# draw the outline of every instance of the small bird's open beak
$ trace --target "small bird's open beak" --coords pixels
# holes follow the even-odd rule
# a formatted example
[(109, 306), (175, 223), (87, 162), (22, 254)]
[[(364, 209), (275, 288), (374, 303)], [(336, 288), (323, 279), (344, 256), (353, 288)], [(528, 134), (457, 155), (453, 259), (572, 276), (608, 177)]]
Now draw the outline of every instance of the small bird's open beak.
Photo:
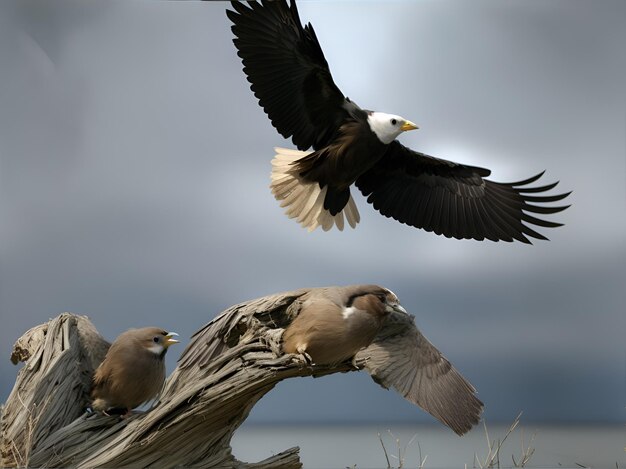
[(165, 337), (166, 339), (163, 346), (168, 347), (171, 345), (179, 342), (178, 340), (171, 338), (174, 336), (178, 336), (180, 335), (174, 332), (168, 332), (166, 336)]
[(414, 130), (419, 128), (418, 126), (410, 121), (405, 121), (403, 125), (401, 126), (401, 130), (404, 131)]
[(404, 307), (398, 303), (398, 304), (393, 305), (393, 307), (394, 311), (405, 314), (408, 314)]
[(388, 310), (390, 309), (395, 312), (406, 314), (408, 314), (404, 307), (401, 304), (397, 303), (392, 304), (388, 303), (387, 305), (389, 309), (386, 311), (390, 312), (392, 312)]

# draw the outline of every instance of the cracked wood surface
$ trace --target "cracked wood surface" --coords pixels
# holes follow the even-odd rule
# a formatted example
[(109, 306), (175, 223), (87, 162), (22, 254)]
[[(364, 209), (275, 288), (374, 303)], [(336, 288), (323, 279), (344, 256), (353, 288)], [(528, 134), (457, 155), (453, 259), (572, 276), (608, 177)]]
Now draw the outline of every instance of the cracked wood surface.
[[(232, 453), (230, 443), (234, 433), (245, 420), (254, 405), (281, 380), (298, 376), (321, 376), (332, 373), (354, 371), (355, 367), (348, 363), (334, 367), (308, 366), (297, 356), (280, 353), (280, 339), (283, 329), (298, 314), (301, 297), (309, 290), (304, 289), (269, 296), (232, 306), (195, 333), (166, 384), (155, 408), (124, 420), (84, 412), (89, 403), (90, 380), (94, 370), (104, 357), (110, 344), (100, 336), (87, 317), (65, 313), (26, 332), (15, 344), (12, 360), (26, 362), (18, 375), (15, 386), (3, 409), (0, 442), (0, 467), (34, 467), (214, 467), (289, 468), (301, 467), (298, 447), (291, 448), (258, 463), (241, 462)], [(359, 358), (356, 365), (362, 365), (365, 359)]]

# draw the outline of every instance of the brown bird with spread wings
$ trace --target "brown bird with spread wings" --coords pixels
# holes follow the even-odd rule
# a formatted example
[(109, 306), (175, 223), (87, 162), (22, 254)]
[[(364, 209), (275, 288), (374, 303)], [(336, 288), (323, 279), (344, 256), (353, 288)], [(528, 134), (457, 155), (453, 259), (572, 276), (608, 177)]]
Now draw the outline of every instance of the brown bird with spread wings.
[(549, 228), (562, 225), (533, 215), (555, 214), (568, 207), (544, 205), (565, 198), (569, 193), (554, 195), (539, 195), (555, 187), (557, 183), (529, 188), (543, 173), (515, 183), (498, 183), (486, 179), (490, 170), (435, 158), (403, 146), (396, 139), (402, 132), (417, 129), (416, 125), (400, 116), (362, 109), (343, 95), (334, 82), (316, 34), (310, 23), (303, 27), (294, 0), (288, 5), (286, 0), (256, 2), (232, 2), (233, 11), (227, 10), (235, 37), (234, 42), (252, 90), (274, 126), (285, 139), (291, 137), (298, 150), (277, 148), (273, 164), (271, 190), (288, 215), (310, 231), (320, 226), (325, 230), (344, 227), (344, 218), (354, 228), (361, 218), (349, 191), (353, 183), (381, 214), (403, 223), (448, 237), (482, 240), (531, 242), (528, 238), (548, 239), (530, 226)]
[[(315, 370), (319, 367), (328, 375), (328, 369), (336, 368), (342, 371), (363, 369), (369, 373), (375, 382), (387, 389), (393, 388), (409, 401), (425, 410), (461, 436), (479, 421), (484, 404), (476, 397), (476, 390), (421, 333), (416, 326), (412, 315), (406, 313), (395, 295), (389, 289), (375, 285), (354, 285), (350, 286), (301, 289), (267, 296), (232, 306), (195, 333), (179, 361), (178, 371), (194, 374), (200, 372), (211, 375), (239, 356), (249, 366), (269, 367), (268, 372), (273, 374), (272, 367), (295, 366)], [(267, 365), (255, 364), (254, 355), (273, 358), (259, 358)], [(294, 376), (282, 370), (283, 376)]]
[(476, 390), (422, 334), (415, 325), (414, 320), (405, 310), (394, 293), (385, 288), (374, 285), (357, 285), (345, 287), (333, 287), (313, 289), (301, 298), (302, 304), (299, 313), (283, 333), (283, 352), (304, 354), (307, 360), (319, 365), (334, 365), (350, 359), (356, 361), (363, 359), (365, 368), (377, 383), (386, 388), (394, 388), (408, 400), (422, 408), (460, 435), (469, 431), (479, 420), (484, 405), (475, 395)]
[(156, 327), (148, 327), (139, 329), (131, 329), (121, 334), (112, 344), (103, 361), (95, 372), (93, 379), (93, 386), (91, 394), (93, 399), (92, 406), (95, 410), (105, 413), (112, 409), (125, 410), (124, 416), (129, 415), (132, 409), (156, 397), (163, 386), (165, 378), (165, 368), (164, 357), (169, 347), (179, 341), (172, 337), (179, 335), (173, 332), (168, 332)]

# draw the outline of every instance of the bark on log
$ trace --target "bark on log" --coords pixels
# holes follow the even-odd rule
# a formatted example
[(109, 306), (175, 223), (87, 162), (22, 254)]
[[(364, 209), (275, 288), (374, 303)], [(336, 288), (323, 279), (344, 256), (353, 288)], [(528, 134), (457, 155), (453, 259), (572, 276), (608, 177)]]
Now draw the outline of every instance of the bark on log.
[[(157, 404), (149, 411), (126, 419), (86, 413), (92, 373), (103, 358), (110, 344), (98, 334), (88, 318), (66, 313), (28, 331), (15, 344), (12, 361), (26, 361), (1, 414), (0, 466), (7, 467), (206, 467), (293, 468), (301, 467), (297, 446), (258, 463), (240, 462), (231, 452), (231, 438), (257, 401), (283, 379), (298, 376), (320, 376), (337, 372), (355, 371), (354, 366), (348, 363), (336, 367), (310, 366), (298, 356), (280, 353), (280, 338), (283, 328), (297, 315), (300, 305), (299, 298), (308, 291), (304, 289), (262, 298), (231, 307), (194, 334), (177, 367), (167, 381)], [(358, 358), (356, 364), (361, 367), (364, 359)]]

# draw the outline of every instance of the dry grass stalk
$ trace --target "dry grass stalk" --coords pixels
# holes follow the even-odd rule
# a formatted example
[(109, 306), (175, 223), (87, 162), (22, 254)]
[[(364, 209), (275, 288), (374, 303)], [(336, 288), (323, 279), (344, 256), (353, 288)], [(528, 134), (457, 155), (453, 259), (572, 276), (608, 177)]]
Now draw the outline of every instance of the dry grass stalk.
[[(397, 456), (392, 454), (391, 457), (398, 460), (398, 464), (397, 469), (403, 469), (406, 459), (406, 452), (415, 440), (418, 434), (413, 435), (410, 441), (403, 447), (402, 447), (400, 439), (395, 436), (390, 430), (387, 430), (388, 434), (394, 439), (398, 454)], [(395, 467), (391, 465), (390, 456), (387, 450), (380, 432), (378, 432), (378, 438), (381, 444), (387, 464), (388, 469)], [(418, 441), (419, 456), (420, 464), (418, 469), (423, 469), (427, 456), (422, 458), (422, 454), (421, 447)]]
[[(474, 468), (478, 467), (481, 469), (493, 468), (495, 467), (500, 468), (500, 454), (504, 443), (519, 425), (522, 412), (520, 412), (505, 434), (503, 438), (496, 440), (491, 440), (488, 432), (486, 423), (483, 421), (487, 445), (487, 454), (482, 461), (475, 452), (474, 456)], [(512, 460), (515, 467), (525, 467), (533, 455), (535, 450), (531, 446), (535, 438), (535, 434), (532, 435), (528, 446), (524, 446), (523, 431), (521, 432), (522, 444), (522, 454), (518, 462), (512, 454)]]
[(378, 433), (378, 437), (382, 447), (386, 461), (387, 465), (387, 468), (389, 469), (391, 468), (391, 464), (387, 450), (381, 435), (379, 431)]
[(529, 462), (535, 451), (535, 448), (531, 446), (533, 443), (537, 433), (533, 433), (527, 447), (524, 443), (524, 436), (523, 429), (521, 429), (521, 453), (520, 460), (517, 462), (513, 454), (512, 457), (511, 455), (514, 467), (526, 467), (527, 463)]

